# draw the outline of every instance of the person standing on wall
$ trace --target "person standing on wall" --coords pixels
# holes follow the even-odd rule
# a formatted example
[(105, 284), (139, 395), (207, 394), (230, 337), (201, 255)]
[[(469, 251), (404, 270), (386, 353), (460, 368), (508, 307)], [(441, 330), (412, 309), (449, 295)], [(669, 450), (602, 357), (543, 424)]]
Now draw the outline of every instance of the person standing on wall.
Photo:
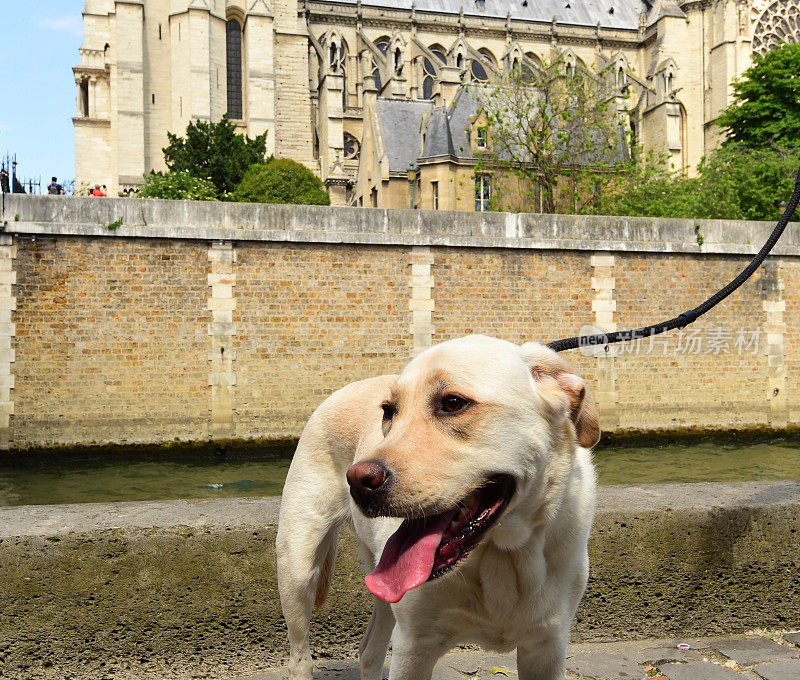
[(63, 195), (66, 193), (62, 186), (57, 181), (57, 177), (53, 176), (50, 184), (48, 185), (47, 190), (48, 195)]

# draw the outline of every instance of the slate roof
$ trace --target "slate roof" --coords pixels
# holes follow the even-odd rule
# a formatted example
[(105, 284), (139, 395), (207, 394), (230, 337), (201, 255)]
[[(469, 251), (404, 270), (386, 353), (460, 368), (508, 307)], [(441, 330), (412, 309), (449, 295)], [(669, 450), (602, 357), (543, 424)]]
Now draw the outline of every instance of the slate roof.
[(378, 98), (377, 103), (377, 111), (386, 152), (388, 156), (390, 172), (405, 172), (411, 164), (415, 163), (419, 155), (420, 149), (420, 135), (423, 115), (433, 110), (433, 102), (426, 100), (410, 100)]
[[(653, 3), (646, 0), (526, 0), (486, 0), (482, 3), (472, 0), (362, 0), (361, 5), (380, 8), (410, 10), (414, 3), (417, 11), (458, 15), (463, 6), (465, 16), (497, 18), (505, 19), (509, 13), (514, 20), (551, 23), (554, 17), (558, 24), (596, 27), (599, 22), (603, 28), (638, 30), (640, 13), (648, 10)], [(320, 0), (329, 4), (346, 5), (356, 5), (359, 0)]]
[(461, 88), (453, 103), (448, 106), (448, 125), (452, 140), (455, 157), (459, 159), (473, 159), (469, 134), (470, 119), (478, 112), (478, 105), (468, 89)]
[[(377, 108), (384, 145), (389, 161), (389, 173), (404, 172), (420, 159), (444, 156), (460, 160), (473, 160), (468, 130), (470, 119), (479, 108), (467, 89), (461, 88), (454, 102), (445, 107), (435, 107), (432, 101), (377, 98)], [(424, 141), (421, 137), (426, 114), (430, 114), (424, 129)]]

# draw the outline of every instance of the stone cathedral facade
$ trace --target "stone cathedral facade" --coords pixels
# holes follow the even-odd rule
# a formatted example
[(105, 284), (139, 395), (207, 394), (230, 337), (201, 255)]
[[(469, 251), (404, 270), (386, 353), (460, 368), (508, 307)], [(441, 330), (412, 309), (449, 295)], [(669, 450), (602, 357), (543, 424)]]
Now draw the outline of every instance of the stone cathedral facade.
[(191, 120), (219, 120), (225, 112), (248, 136), (267, 132), (268, 152), (304, 163), (326, 182), (334, 204), (464, 210), (485, 210), (491, 178), (474, 177), (475, 153), (481, 148), (480, 116), (462, 85), (485, 80), (510, 67), (532, 68), (558, 50), (571, 68), (612, 66), (624, 115), (638, 144), (669, 154), (674, 166), (691, 173), (701, 157), (720, 143), (720, 132), (712, 123), (731, 99), (731, 83), (750, 65), (751, 55), (800, 38), (800, 0), (86, 0), (80, 62), (74, 69), (77, 93), (75, 121), (77, 185), (107, 184), (112, 195), (134, 193), (148, 171), (164, 169), (163, 153), (168, 131), (181, 134)]

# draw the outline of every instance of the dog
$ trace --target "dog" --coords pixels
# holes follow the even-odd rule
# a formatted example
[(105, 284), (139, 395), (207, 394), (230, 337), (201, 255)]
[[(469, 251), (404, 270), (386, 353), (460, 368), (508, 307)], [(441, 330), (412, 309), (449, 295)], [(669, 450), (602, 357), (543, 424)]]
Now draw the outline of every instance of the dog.
[(347, 385), (330, 396), (311, 416), (299, 441), (284, 487), (276, 542), (279, 592), (290, 644), (289, 679), (312, 680), (312, 665), (308, 633), (312, 606), (321, 606), (329, 589), (341, 525), (352, 523), (366, 569), (365, 587), (374, 595), (374, 608), (360, 648), (361, 680), (380, 680), (391, 640), (390, 680), (429, 680), (438, 658), (456, 644), (472, 643), (501, 653), (517, 649), (518, 676), (523, 680), (563, 680), (568, 632), (588, 579), (588, 538), (594, 512), (595, 474), (589, 449), (600, 439), (598, 415), (584, 383), (567, 360), (539, 343), (518, 344), (474, 334), (431, 347), (409, 362), (399, 375), (380, 376)]

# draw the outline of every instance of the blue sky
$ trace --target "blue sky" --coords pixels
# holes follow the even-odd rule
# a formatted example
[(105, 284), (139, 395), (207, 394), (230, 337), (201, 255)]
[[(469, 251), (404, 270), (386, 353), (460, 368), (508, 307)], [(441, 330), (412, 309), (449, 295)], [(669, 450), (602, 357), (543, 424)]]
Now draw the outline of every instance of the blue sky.
[(41, 177), (45, 186), (53, 174), (66, 181), (75, 177), (73, 126), (71, 120), (75, 110), (75, 85), (71, 69), (79, 60), (78, 50), (82, 41), (82, 20), (83, 0), (0, 0), (0, 90), (3, 94), (0, 107), (0, 154), (17, 153), (18, 174), (24, 177)]

